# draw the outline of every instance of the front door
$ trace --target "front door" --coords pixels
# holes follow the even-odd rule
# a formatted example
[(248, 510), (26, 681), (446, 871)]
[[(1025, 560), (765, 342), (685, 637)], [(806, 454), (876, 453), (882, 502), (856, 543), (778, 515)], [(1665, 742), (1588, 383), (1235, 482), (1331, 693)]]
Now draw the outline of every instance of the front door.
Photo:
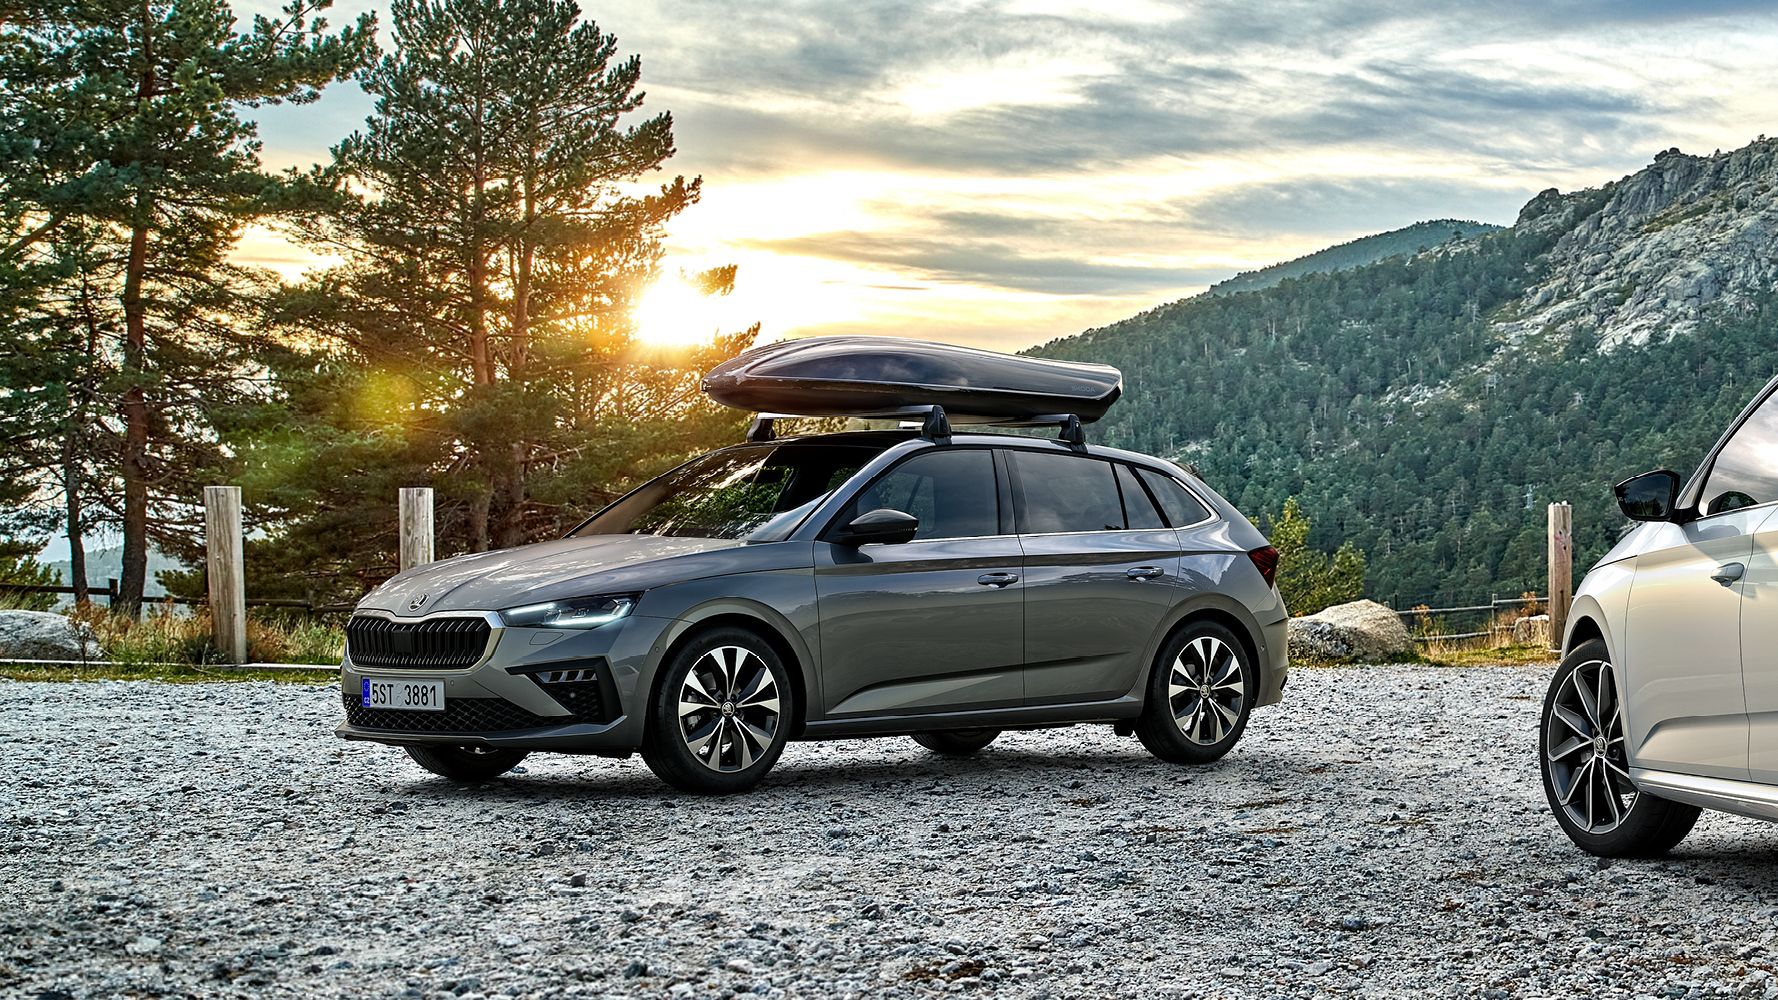
[(1128, 466), (1072, 452), (1008, 449), (1026, 586), (1026, 704), (1061, 704), (1112, 699), (1134, 689), (1145, 666), (1144, 651), (1164, 617), (1181, 597), (1178, 583), (1180, 554), (1177, 532), (1165, 524), (1153, 501)]
[(819, 606), (825, 709), (828, 716), (879, 716), (1012, 707), (1022, 703), (1024, 598), (1019, 540), (1004, 528), (994, 454), (985, 448), (943, 446), (918, 452), (878, 477), (834, 522), (839, 526), (872, 509), (891, 509), (913, 514), (920, 522), (915, 539), (907, 543), (848, 546), (825, 541), (816, 542), (815, 573)]
[(1698, 516), (1684, 525), (1661, 525), (1661, 535), (1637, 557), (1621, 653), (1628, 696), (1630, 752), (1635, 765), (1708, 776), (1745, 779), (1749, 774), (1750, 698), (1743, 679), (1744, 650), (1753, 657), (1755, 674), (1771, 656), (1769, 625), (1759, 621), (1765, 603), (1772, 602), (1770, 566), (1756, 558), (1756, 535), (1773, 512), (1767, 505), (1778, 500), (1778, 404), (1768, 397), (1726, 441), (1713, 460), (1695, 500)]

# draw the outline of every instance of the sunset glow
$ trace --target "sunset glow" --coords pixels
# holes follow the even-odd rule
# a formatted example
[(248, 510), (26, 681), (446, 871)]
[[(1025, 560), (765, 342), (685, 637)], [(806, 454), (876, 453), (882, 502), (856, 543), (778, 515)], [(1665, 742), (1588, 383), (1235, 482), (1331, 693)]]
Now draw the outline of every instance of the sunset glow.
[[(1767, 2), (1438, 4), (1395, 8), (1350, 0), (1269, 6), (1229, 2), (1098, 4), (1067, 0), (876, 5), (817, 0), (795, 7), (692, 0), (684, 4), (588, 5), (585, 12), (643, 62), (644, 114), (672, 112), (677, 155), (630, 187), (642, 194), (677, 174), (703, 178), (702, 199), (666, 226), (662, 276), (634, 317), (648, 343), (685, 344), (760, 323), (762, 341), (823, 333), (880, 333), (1015, 349), (1119, 320), (1244, 271), (1429, 218), (1464, 218), (1507, 225), (1538, 190), (1598, 186), (1639, 168), (1668, 146), (1695, 153), (1738, 147), (1769, 130), (1778, 84), (1769, 53), (1778, 42), (1778, 11)], [(307, 168), (369, 111), (362, 94), (342, 85), (313, 105), (265, 109), (260, 119), (268, 166)], [(730, 263), (740, 268), (732, 294), (709, 300), (676, 276)], [(255, 233), (242, 253), (288, 274), (302, 263)], [(372, 0), (338, 0), (339, 17), (374, 7)]]

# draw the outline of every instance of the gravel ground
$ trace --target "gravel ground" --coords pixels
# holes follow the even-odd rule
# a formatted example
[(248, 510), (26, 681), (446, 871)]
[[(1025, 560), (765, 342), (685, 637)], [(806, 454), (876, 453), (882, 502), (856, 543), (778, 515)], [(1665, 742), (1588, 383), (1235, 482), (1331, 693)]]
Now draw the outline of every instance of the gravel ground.
[(1014, 997), (1151, 996), (1778, 996), (1778, 827), (1711, 813), (1669, 860), (1602, 865), (1572, 849), (1546, 812), (1533, 768), (1535, 719), (1547, 668), (1382, 668), (1297, 671), (1283, 706), (1258, 713), (1241, 746), (1218, 766), (1169, 768), (1102, 726), (1009, 735), (970, 761), (936, 760), (906, 740), (793, 745), (765, 786), (745, 797), (698, 801), (667, 792), (638, 761), (540, 757), (494, 785), (461, 789), (425, 775), (397, 750), (334, 740), (334, 688), (272, 684), (0, 683), (5, 766), (0, 782), (0, 994), (12, 996), (921, 996), (947, 992)]

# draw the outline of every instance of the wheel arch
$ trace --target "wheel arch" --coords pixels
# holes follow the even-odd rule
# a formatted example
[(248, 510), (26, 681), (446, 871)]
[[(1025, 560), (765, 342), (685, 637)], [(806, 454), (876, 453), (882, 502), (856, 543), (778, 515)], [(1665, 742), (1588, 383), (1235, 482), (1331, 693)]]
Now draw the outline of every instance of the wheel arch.
[(1144, 667), (1140, 672), (1134, 693), (1145, 699), (1150, 678), (1157, 667), (1160, 653), (1181, 631), (1201, 622), (1214, 622), (1230, 630), (1241, 644), (1255, 671), (1258, 690), (1264, 692), (1267, 679), (1265, 659), (1261, 654), (1262, 641), (1250, 617), (1221, 600), (1210, 599), (1182, 605), (1155, 634), (1145, 653)]
[(1591, 596), (1578, 597), (1571, 609), (1566, 628), (1566, 634), (1561, 645), (1562, 655), (1565, 656), (1580, 644), (1595, 639), (1602, 640), (1613, 654), (1612, 660), (1616, 663), (1615, 644), (1609, 630), (1603, 609)]
[[(813, 683), (813, 665), (807, 648), (794, 628), (777, 613), (766, 607), (723, 602), (694, 609), (663, 633), (650, 657), (651, 675), (647, 688), (648, 706), (658, 696), (665, 674), (665, 666), (683, 647), (703, 633), (715, 628), (732, 627), (752, 632), (773, 648), (785, 665), (793, 690), (796, 710), (791, 721), (791, 739), (800, 736), (806, 726)], [(645, 708), (641, 717), (649, 718)]]

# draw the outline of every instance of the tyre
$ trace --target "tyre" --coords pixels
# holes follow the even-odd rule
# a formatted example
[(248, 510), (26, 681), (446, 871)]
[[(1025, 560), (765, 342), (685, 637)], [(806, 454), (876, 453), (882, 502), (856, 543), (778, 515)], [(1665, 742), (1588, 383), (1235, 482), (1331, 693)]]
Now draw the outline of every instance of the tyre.
[(1677, 844), (1690, 832), (1702, 810), (1641, 792), (1631, 781), (1627, 762), (1626, 724), (1620, 692), (1605, 642), (1596, 638), (1573, 648), (1560, 665), (1546, 694), (1540, 727), (1539, 756), (1546, 796), (1559, 824), (1574, 843), (1592, 854), (1609, 857), (1636, 857), (1662, 854)]
[(703, 794), (725, 794), (746, 790), (759, 782), (781, 756), (795, 715), (794, 696), (786, 666), (771, 645), (748, 630), (724, 627), (705, 631), (683, 645), (664, 667), (649, 713), (641, 755), (656, 775), (679, 790)]
[(1172, 763), (1205, 764), (1221, 758), (1237, 743), (1243, 733), (1258, 690), (1258, 674), (1242, 642), (1227, 628), (1212, 621), (1188, 625), (1164, 645), (1151, 673), (1143, 710), (1134, 730), (1145, 747), (1158, 758)]
[(406, 751), (412, 760), (431, 773), (457, 782), (470, 783), (491, 780), (518, 766), (528, 755), (527, 751), (496, 749), (472, 746), (407, 746)]
[(946, 756), (969, 756), (988, 746), (1002, 731), (995, 729), (965, 729), (961, 730), (939, 731), (915, 734), (912, 738), (917, 744), (934, 753)]

